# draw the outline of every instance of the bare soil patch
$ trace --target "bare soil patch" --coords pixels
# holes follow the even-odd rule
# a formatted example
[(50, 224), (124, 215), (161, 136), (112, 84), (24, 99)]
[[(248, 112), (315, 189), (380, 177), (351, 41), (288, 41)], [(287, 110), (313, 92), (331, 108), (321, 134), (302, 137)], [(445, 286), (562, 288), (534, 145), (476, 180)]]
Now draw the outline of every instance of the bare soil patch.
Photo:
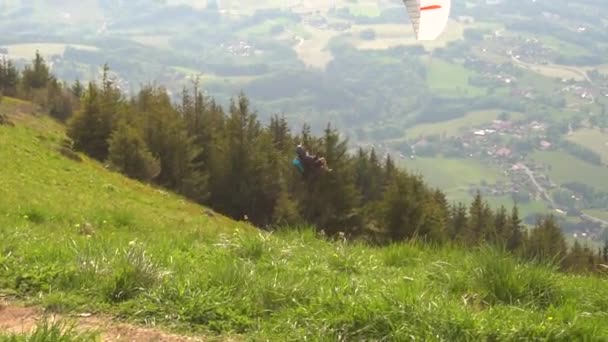
[(169, 342), (218, 341), (216, 340), (229, 341), (236, 341), (232, 339), (219, 339), (211, 337), (193, 336), (186, 336), (169, 333), (156, 328), (139, 326), (118, 322), (110, 317), (101, 315), (92, 315), (85, 313), (79, 315), (67, 316), (51, 313), (45, 313), (43, 309), (36, 307), (26, 307), (0, 301), (0, 331), (17, 334), (34, 331), (38, 323), (46, 317), (49, 322), (57, 322), (63, 320), (75, 323), (75, 329), (81, 331), (95, 331), (100, 332), (101, 341), (146, 341)]

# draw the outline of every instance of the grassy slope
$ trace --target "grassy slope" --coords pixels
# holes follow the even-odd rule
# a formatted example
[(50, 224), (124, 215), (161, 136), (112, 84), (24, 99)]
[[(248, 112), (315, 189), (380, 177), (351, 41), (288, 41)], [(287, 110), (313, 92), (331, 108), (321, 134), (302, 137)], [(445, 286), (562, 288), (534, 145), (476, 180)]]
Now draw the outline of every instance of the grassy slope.
[[(201, 207), (106, 171), (99, 164), (86, 160), (80, 163), (66, 159), (54, 151), (63, 134), (61, 127), (46, 118), (22, 116), (15, 127), (0, 126), (0, 160), (8, 162), (0, 170), (0, 292), (24, 296), (53, 310), (87, 312), (106, 311), (139, 322), (150, 321), (191, 332), (207, 329), (229, 335), (242, 333), (254, 340), (338, 340), (338, 334), (350, 341), (364, 338), (476, 340), (491, 336), (507, 339), (550, 336), (572, 340), (579, 336), (607, 336), (608, 285), (605, 281), (590, 277), (566, 276), (548, 268), (519, 265), (513, 259), (489, 250), (466, 251), (452, 247), (435, 248), (409, 244), (376, 249), (356, 244), (332, 243), (321, 239), (308, 230), (279, 232), (274, 235), (251, 230), (247, 225), (216, 216), (206, 217)], [(80, 228), (86, 222), (90, 222), (95, 233)]]

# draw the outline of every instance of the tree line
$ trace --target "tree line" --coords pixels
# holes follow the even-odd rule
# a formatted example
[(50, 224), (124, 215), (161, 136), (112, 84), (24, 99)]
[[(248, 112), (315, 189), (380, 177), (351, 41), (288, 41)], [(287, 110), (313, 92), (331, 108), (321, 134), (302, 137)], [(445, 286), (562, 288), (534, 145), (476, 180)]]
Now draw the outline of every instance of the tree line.
[[(54, 79), (38, 53), (32, 65), (19, 72), (7, 60), (0, 64), (0, 90), (8, 95), (38, 102), (48, 113), (66, 124), (72, 148), (105, 164), (107, 168), (141, 181), (167, 188), (235, 219), (246, 220), (263, 229), (312, 225), (330, 237), (342, 235), (380, 245), (418, 239), (433, 244), (451, 243), (470, 248), (484, 244), (492, 244), (528, 260), (556, 260), (563, 270), (601, 271), (608, 260), (608, 247), (595, 251), (577, 244), (569, 250), (562, 231), (552, 215), (541, 217), (531, 230), (522, 225), (516, 204), (509, 212), (504, 206), (493, 210), (479, 193), (469, 205), (461, 202), (449, 203), (443, 192), (426, 184), (422, 177), (397, 167), (390, 155), (380, 156), (372, 149), (348, 153), (348, 141), (329, 125), (320, 136), (313, 136), (308, 125), (293, 133), (285, 118), (275, 114), (265, 126), (243, 92), (234, 97), (227, 108), (218, 105), (213, 98), (205, 96), (196, 82), (192, 89), (183, 88), (179, 101), (173, 102), (164, 87), (145, 84), (135, 96), (126, 97), (109, 77), (109, 68), (105, 65), (101, 82), (75, 83), (69, 86)], [(291, 164), (298, 143), (326, 158), (333, 172), (302, 177)]]

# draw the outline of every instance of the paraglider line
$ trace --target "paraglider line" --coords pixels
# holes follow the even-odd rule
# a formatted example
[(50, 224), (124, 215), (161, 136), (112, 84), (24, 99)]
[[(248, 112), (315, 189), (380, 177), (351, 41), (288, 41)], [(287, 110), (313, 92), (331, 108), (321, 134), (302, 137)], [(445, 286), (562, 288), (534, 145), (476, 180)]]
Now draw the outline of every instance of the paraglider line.
[(442, 7), (439, 5), (433, 5), (429, 6), (421, 7), (420, 10), (428, 10), (435, 9), (439, 9)]

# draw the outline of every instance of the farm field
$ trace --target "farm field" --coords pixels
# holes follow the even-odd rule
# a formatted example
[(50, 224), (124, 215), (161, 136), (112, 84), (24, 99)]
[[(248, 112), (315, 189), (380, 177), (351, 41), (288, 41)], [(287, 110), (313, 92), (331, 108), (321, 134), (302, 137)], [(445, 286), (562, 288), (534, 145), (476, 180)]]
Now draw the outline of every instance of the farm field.
[[(423, 124), (413, 126), (406, 131), (408, 139), (414, 139), (420, 136), (438, 135), (455, 136), (459, 136), (468, 131), (470, 132), (475, 127), (483, 124), (490, 123), (494, 120), (498, 119), (504, 111), (498, 110), (484, 110), (482, 111), (474, 111), (467, 113), (465, 117), (435, 123)], [(509, 116), (510, 120), (518, 120), (524, 117), (523, 113), (513, 112), (506, 112)]]
[(439, 59), (430, 57), (425, 59), (425, 63), (428, 68), (427, 82), (432, 91), (439, 96), (466, 97), (480, 96), (486, 94), (486, 89), (469, 85), (469, 77), (476, 74), (475, 72), (466, 68), (460, 64), (452, 63)]
[(608, 179), (606, 176), (608, 168), (593, 165), (569, 155), (565, 152), (557, 151), (539, 151), (530, 155), (528, 159), (548, 165), (552, 168), (547, 172), (552, 180), (559, 184), (570, 182), (578, 182), (586, 184), (593, 187), (599, 191), (608, 192)]
[(477, 184), (481, 182), (494, 183), (498, 181), (504, 181), (507, 179), (498, 168), (493, 168), (485, 165), (480, 161), (472, 159), (465, 159), (438, 157), (434, 158), (428, 157), (417, 157), (414, 159), (408, 159), (400, 163), (407, 170), (412, 173), (422, 175), (427, 182), (432, 185), (441, 188), (448, 194), (457, 194), (461, 193), (467, 189), (468, 185)]
[(99, 49), (93, 46), (73, 44), (53, 43), (29, 43), (27, 44), (13, 44), (1, 46), (7, 48), (9, 57), (16, 59), (24, 59), (29, 60), (33, 58), (37, 50), (39, 50), (40, 54), (46, 58), (54, 55), (58, 55), (62, 56), (67, 46), (90, 51), (95, 51)]
[[(407, 20), (406, 14), (404, 13), (404, 24), (358, 24), (353, 26), (349, 34), (349, 41), (356, 47), (363, 50), (386, 49), (397, 46), (404, 45), (420, 45), (420, 42), (415, 39), (413, 29), (411, 25)], [(449, 29), (442, 35), (435, 40), (424, 44), (424, 48), (432, 51), (433, 49), (446, 46), (449, 42), (461, 39), (465, 26), (457, 21), (450, 20), (448, 23)], [(371, 30), (375, 32), (375, 38), (372, 40), (366, 40), (359, 37), (362, 31)]]
[(571, 135), (567, 137), (568, 140), (586, 147), (592, 150), (600, 155), (603, 163), (608, 164), (608, 133), (604, 133), (600, 131), (601, 130), (596, 128), (592, 129), (588, 128), (584, 128), (576, 131)]
[(305, 26), (304, 29), (309, 36), (303, 38), (296, 43), (293, 48), (302, 62), (309, 66), (320, 68), (324, 68), (334, 57), (327, 47), (328, 44), (334, 35), (331, 31)]

